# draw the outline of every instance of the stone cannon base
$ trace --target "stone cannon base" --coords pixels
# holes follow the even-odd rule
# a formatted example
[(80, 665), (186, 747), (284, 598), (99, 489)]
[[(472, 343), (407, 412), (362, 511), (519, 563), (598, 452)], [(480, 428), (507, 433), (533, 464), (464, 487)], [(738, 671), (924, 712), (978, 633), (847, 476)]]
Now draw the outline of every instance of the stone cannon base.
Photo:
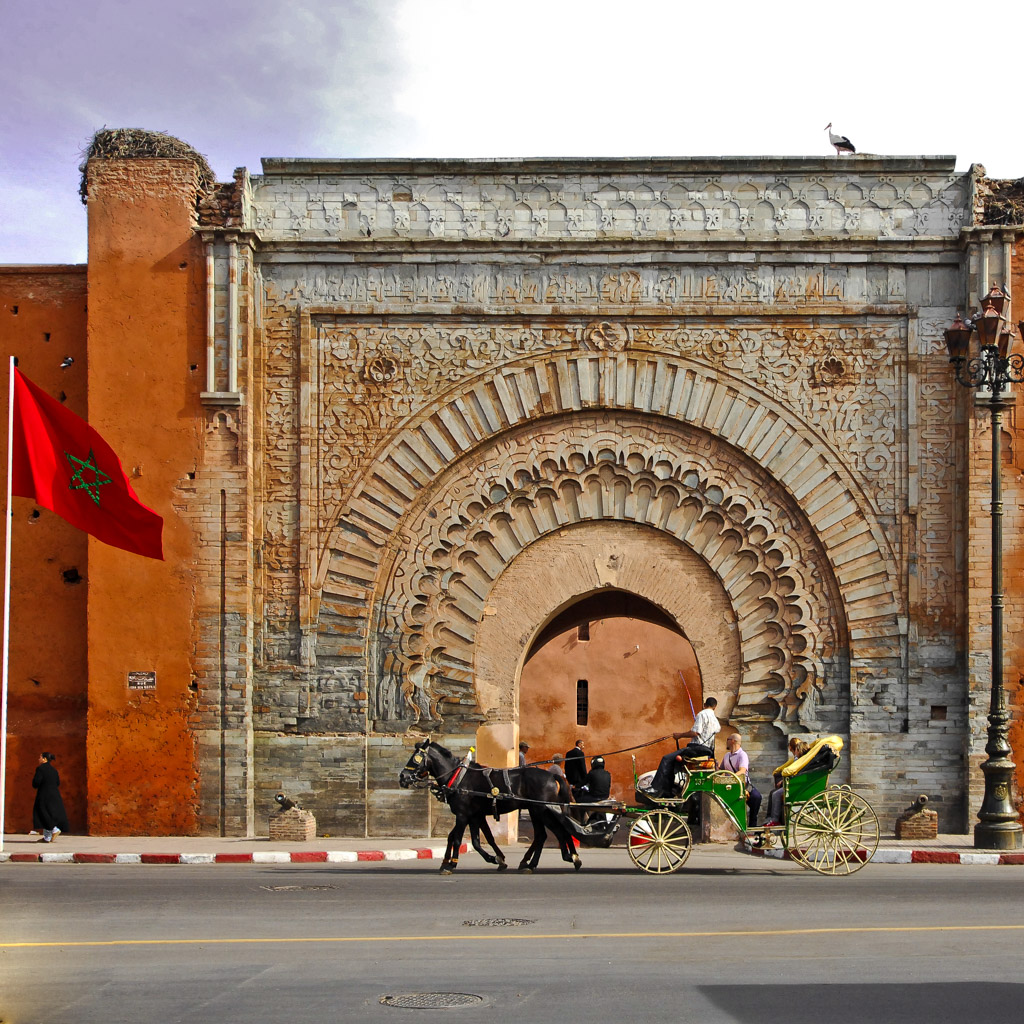
[(919, 798), (919, 803), (915, 805), (897, 818), (895, 826), (895, 835), (898, 840), (913, 840), (936, 839), (938, 832), (938, 816), (936, 811), (925, 808)]
[(316, 838), (316, 817), (310, 812), (296, 807), (272, 813), (269, 818), (269, 838), (273, 841), (308, 841)]

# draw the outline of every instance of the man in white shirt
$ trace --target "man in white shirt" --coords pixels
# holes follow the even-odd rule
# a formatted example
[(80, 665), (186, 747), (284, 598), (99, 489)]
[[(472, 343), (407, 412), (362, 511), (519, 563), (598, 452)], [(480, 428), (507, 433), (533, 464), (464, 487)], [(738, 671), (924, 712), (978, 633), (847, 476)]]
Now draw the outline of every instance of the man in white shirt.
[[(708, 750), (708, 757), (714, 757), (714, 738), (722, 727), (714, 712), (718, 702), (715, 697), (708, 697), (705, 701), (702, 711), (697, 714), (691, 730), (672, 734), (675, 739), (690, 738), (695, 741), (685, 749), (695, 754), (699, 752), (692, 749), (697, 743)], [(681, 752), (677, 750), (666, 755), (662, 758), (652, 783), (651, 791), (655, 796), (667, 797), (672, 795), (673, 780), (682, 758)]]

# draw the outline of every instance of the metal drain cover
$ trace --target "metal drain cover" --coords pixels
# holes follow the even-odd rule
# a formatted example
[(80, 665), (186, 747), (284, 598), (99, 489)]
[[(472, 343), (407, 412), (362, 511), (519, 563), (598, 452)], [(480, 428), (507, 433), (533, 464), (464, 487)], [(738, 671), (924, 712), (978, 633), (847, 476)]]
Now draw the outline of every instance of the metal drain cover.
[(534, 923), (532, 919), (512, 918), (484, 918), (482, 919), (473, 919), (464, 921), (462, 926), (471, 927), (518, 927)]
[(481, 1004), (484, 1000), (482, 996), (464, 993), (429, 992), (381, 996), (380, 1000), (381, 1004), (399, 1008), (420, 1009), (440, 1009), (474, 1005)]
[(260, 888), (267, 891), (279, 892), (288, 891), (317, 891), (333, 889), (336, 888), (328, 883), (323, 885), (283, 885), (277, 886), (261, 885)]

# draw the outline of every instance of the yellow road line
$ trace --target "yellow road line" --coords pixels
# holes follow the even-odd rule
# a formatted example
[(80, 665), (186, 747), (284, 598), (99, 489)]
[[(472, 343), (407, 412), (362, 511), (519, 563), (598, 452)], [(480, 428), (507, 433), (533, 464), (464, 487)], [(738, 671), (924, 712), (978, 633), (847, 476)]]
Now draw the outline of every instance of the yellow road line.
[(491, 934), (469, 932), (446, 935), (316, 937), (268, 937), (92, 940), (21, 942), (0, 942), (0, 949), (59, 947), (64, 948), (118, 946), (229, 945), (270, 944), (429, 942), (573, 939), (715, 938), (770, 937), (789, 937), (798, 936), (946, 932), (1024, 931), (1024, 924), (1005, 925), (880, 926), (757, 930), (634, 932), (594, 932)]

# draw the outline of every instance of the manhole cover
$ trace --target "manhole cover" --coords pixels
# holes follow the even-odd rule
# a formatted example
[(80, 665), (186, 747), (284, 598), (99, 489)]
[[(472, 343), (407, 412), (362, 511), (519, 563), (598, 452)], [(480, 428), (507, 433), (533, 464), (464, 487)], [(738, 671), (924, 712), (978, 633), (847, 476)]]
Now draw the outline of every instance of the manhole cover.
[(260, 888), (267, 891), (279, 892), (284, 891), (316, 891), (334, 889), (333, 885), (325, 884), (327, 885), (288, 885), (274, 886), (262, 885)]
[(460, 993), (430, 992), (382, 996), (379, 1001), (385, 1005), (401, 1008), (424, 1009), (447, 1008), (474, 1005), (484, 1002), (483, 997), (474, 994)]
[(532, 919), (510, 918), (485, 918), (483, 919), (473, 919), (464, 921), (463, 925), (467, 927), (517, 927), (535, 923)]

